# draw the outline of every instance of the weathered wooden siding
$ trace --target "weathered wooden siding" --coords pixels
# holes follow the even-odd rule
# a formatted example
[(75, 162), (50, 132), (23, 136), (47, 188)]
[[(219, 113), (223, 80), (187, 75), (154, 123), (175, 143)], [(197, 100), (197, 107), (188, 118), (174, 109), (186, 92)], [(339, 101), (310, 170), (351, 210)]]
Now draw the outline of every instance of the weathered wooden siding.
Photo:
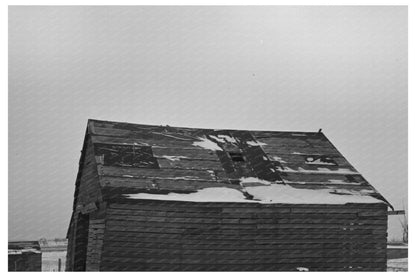
[(77, 195), (75, 197), (76, 205), (75, 210), (80, 211), (84, 213), (88, 213), (91, 209), (94, 210), (93, 205), (102, 201), (102, 197), (100, 191), (100, 186), (98, 181), (97, 170), (97, 165), (95, 160), (94, 147), (90, 138), (88, 138), (87, 143), (86, 154), (80, 179), (78, 191)]
[(73, 262), (72, 267), (73, 271), (86, 271), (86, 261), (88, 244), (89, 226), (89, 215), (87, 214), (77, 213), (77, 219), (75, 224), (76, 228), (74, 234), (74, 239)]
[(22, 254), (14, 255), (8, 255), (8, 271), (28, 271), (32, 272), (41, 271), (42, 269), (42, 253), (37, 253), (27, 252)]
[(305, 267), (312, 271), (384, 271), (386, 267), (386, 234), (387, 210), (385, 204), (310, 205), (287, 205), (277, 204), (269, 205), (238, 203), (212, 203), (172, 202), (148, 200), (119, 200), (109, 203), (100, 270), (107, 271), (169, 271), (174, 270), (219, 271), (296, 271), (298, 267)]
[(65, 265), (65, 271), (72, 271), (73, 269), (74, 243), (74, 229), (75, 225), (74, 218), (74, 214), (72, 214), (69, 225), (67, 235), (66, 237), (68, 241), (67, 248), (66, 258)]
[(88, 236), (88, 245), (86, 261), (86, 271), (99, 271), (101, 262), (101, 256), (103, 244), (103, 240), (105, 227), (105, 219), (101, 218), (96, 219), (90, 219), (89, 231)]
[[(88, 214), (96, 211), (100, 209), (102, 204), (102, 198), (95, 159), (94, 150), (90, 137), (87, 134), (80, 161), (80, 167), (76, 183), (76, 188), (74, 198), (73, 214), (71, 220), (67, 238), (68, 240), (68, 246), (66, 264), (66, 271), (74, 271), (85, 270), (86, 264), (86, 256), (89, 230), (90, 226)], [(76, 253), (80, 251), (83, 253)]]

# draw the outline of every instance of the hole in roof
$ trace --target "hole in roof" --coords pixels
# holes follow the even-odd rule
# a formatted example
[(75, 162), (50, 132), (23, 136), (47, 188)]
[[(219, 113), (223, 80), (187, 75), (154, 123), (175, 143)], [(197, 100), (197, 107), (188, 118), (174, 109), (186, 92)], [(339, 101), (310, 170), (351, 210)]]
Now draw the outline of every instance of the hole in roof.
[(242, 154), (243, 153), (237, 152), (228, 152), (229, 155), (232, 160), (232, 161), (237, 162), (245, 162), (245, 160)]
[(136, 167), (143, 168), (148, 168), (159, 169), (159, 165), (156, 158), (153, 156), (153, 152), (150, 146), (123, 145), (115, 145), (111, 144), (97, 143), (95, 146), (96, 157), (98, 156), (100, 161), (106, 166)]

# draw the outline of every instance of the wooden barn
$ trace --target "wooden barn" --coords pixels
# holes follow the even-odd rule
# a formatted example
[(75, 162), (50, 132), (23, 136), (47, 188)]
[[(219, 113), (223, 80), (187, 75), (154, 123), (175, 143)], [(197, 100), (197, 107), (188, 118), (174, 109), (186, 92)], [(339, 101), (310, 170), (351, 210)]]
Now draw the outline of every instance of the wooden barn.
[(387, 211), (390, 205), (340, 153), (322, 132), (286, 132), (200, 129), (163, 126), (156, 126), (89, 120), (84, 141), (75, 188), (73, 211), (67, 235), (68, 243), (66, 270), (72, 271), (374, 271), (386, 271)]
[(8, 271), (42, 271), (42, 255), (40, 247), (38, 241), (12, 241), (8, 243)]

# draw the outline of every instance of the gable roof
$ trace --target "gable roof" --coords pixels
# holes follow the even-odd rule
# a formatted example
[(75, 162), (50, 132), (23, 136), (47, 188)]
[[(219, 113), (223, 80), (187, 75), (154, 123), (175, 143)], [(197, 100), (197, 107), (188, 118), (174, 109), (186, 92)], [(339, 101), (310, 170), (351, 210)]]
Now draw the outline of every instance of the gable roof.
[(181, 201), (224, 202), (277, 203), (332, 204), (384, 202), (391, 206), (342, 155), (322, 132), (288, 132), (204, 129), (134, 124), (94, 120), (88, 120), (87, 137), (91, 139), (103, 197), (107, 199), (147, 199)]

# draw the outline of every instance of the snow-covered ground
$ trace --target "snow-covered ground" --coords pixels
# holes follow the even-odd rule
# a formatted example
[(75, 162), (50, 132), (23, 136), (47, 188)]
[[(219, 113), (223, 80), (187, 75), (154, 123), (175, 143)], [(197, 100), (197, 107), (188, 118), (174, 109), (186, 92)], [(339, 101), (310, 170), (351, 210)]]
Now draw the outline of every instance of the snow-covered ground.
[(397, 272), (400, 271), (408, 271), (408, 258), (402, 258), (398, 259), (389, 259), (387, 262), (387, 271)]
[(66, 251), (52, 251), (48, 252), (43, 252), (42, 255), (42, 271), (59, 271), (59, 259), (61, 259), (61, 271), (64, 271), (65, 269), (66, 255)]

